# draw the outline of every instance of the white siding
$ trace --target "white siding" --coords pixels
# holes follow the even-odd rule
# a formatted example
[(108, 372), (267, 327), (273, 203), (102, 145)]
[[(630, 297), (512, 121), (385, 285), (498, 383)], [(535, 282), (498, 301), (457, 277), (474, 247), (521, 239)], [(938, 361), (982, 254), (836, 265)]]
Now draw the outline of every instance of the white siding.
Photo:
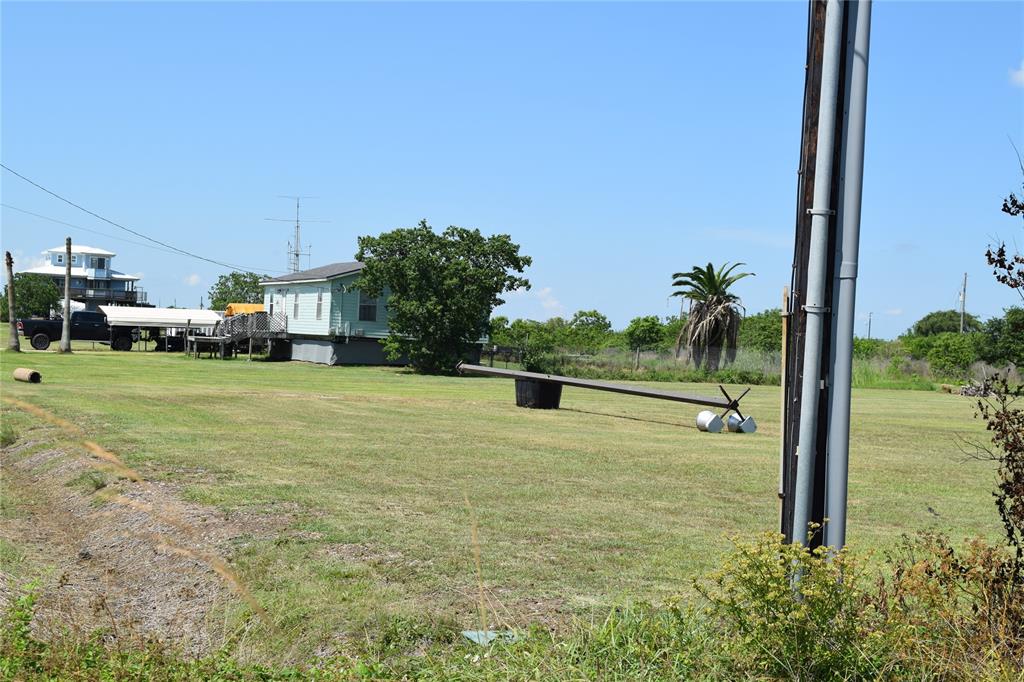
[[(319, 282), (306, 284), (292, 284), (286, 283), (265, 287), (264, 301), (265, 309), (269, 312), (272, 296), (275, 315), (283, 313), (288, 320), (288, 332), (297, 334), (330, 335), (331, 288), (328, 282)], [(316, 319), (318, 293), (322, 296), (320, 320)]]

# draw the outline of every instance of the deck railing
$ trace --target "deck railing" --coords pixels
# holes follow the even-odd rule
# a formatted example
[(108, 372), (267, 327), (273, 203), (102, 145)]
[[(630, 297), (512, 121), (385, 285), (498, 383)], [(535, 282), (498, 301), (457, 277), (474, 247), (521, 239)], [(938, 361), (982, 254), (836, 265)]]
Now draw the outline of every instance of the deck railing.
[(287, 317), (281, 313), (273, 314), (265, 312), (255, 312), (257, 313), (240, 314), (229, 317), (220, 322), (215, 331), (216, 335), (228, 337), (233, 341), (244, 340), (242, 339), (267, 337), (273, 334), (287, 332)]

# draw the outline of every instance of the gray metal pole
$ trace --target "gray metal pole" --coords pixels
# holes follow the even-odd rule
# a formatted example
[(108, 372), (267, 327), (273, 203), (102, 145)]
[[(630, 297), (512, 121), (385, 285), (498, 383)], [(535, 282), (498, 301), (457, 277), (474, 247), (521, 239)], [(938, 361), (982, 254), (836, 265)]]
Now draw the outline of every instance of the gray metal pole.
[(13, 261), (10, 251), (5, 252), (5, 261), (7, 288), (7, 299), (10, 328), (8, 346), (8, 350), (16, 352), (20, 352), (20, 340), (18, 334), (16, 314), (16, 297), (14, 284), (13, 267)]
[(66, 241), (65, 266), (64, 297), (63, 312), (62, 334), (58, 349), (62, 353), (71, 353), (71, 318), (70, 295), (71, 274), (72, 242), (71, 238), (67, 236)]
[(812, 216), (809, 244), (807, 287), (804, 308), (807, 314), (805, 336), (800, 422), (798, 441), (794, 509), (791, 533), (794, 542), (805, 544), (812, 503), (820, 384), (823, 329), (829, 314), (825, 306), (827, 264), (829, 255), (828, 236), (835, 137), (834, 132), (837, 106), (840, 58), (842, 46), (843, 3), (839, 0), (828, 0), (826, 12), (822, 67), (821, 93), (818, 118), (813, 201), (809, 212)]
[(863, 172), (871, 2), (867, 0), (848, 3), (848, 36), (845, 44), (847, 77), (847, 118), (841, 158), (841, 177), (837, 208), (838, 242), (840, 250), (837, 254), (836, 280), (833, 301), (836, 308), (835, 349), (830, 397), (827, 471), (825, 544), (838, 549), (845, 545), (847, 501), (852, 363)]

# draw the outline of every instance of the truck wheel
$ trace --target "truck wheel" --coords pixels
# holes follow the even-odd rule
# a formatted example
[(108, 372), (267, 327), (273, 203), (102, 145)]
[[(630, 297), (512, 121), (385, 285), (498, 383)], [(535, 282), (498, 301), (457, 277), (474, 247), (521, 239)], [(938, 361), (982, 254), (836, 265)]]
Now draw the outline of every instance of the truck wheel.
[(132, 348), (132, 340), (130, 336), (119, 336), (112, 342), (112, 349), (116, 351), (130, 351)]
[(47, 334), (43, 333), (37, 333), (31, 337), (31, 345), (34, 349), (42, 351), (47, 349), (50, 345), (51, 341)]

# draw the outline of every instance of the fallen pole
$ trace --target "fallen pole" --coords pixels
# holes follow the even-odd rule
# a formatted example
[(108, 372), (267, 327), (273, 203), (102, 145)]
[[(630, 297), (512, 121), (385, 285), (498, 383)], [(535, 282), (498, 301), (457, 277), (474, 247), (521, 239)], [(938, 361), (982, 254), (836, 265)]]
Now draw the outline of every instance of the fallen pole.
[(467, 372), (484, 375), (558, 384), (562, 385), (673, 401), (715, 407), (726, 411), (739, 409), (739, 399), (708, 397), (612, 383), (546, 374), (504, 369), (463, 363), (459, 363), (456, 368), (461, 374)]

